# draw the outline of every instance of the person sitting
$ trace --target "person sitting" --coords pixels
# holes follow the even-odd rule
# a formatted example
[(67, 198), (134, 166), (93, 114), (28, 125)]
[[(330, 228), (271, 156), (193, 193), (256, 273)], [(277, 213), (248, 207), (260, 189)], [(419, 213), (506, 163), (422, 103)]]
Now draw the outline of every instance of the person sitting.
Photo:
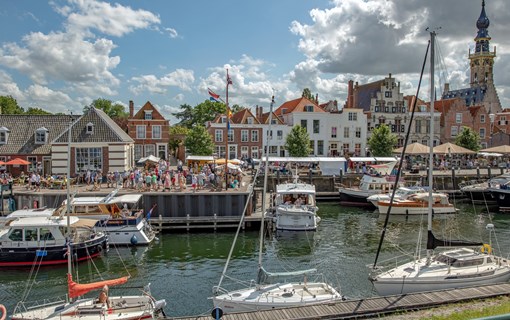
[(294, 203), (294, 205), (298, 206), (301, 205), (302, 205), (302, 200), (299, 196)]
[(109, 289), (107, 285), (105, 285), (102, 289), (101, 293), (100, 291), (98, 302), (101, 304), (106, 304), (108, 308), (109, 306), (110, 308), (110, 302), (108, 297), (108, 293)]

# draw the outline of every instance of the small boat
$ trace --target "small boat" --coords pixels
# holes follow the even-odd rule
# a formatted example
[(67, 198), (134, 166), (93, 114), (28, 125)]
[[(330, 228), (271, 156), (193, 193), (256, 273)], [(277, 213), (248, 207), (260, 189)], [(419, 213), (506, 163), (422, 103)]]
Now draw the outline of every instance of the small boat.
[[(110, 244), (121, 245), (148, 245), (155, 239), (156, 233), (152, 228), (148, 221), (155, 207), (154, 205), (145, 216), (141, 204), (142, 194), (129, 194), (116, 196), (117, 189), (105, 197), (75, 197), (71, 199), (71, 211), (70, 216), (86, 217), (101, 220), (96, 225), (108, 234)], [(67, 200), (60, 207), (55, 210), (54, 215), (63, 216), (67, 214)]]
[[(384, 193), (389, 193), (393, 190), (395, 182), (395, 175), (393, 175), (393, 170), (397, 162), (395, 161), (379, 165), (370, 165), (367, 174), (364, 174), (360, 182), (359, 187), (349, 187), (343, 186), (339, 187), (339, 191), (340, 203), (343, 205), (371, 207), (375, 208), (372, 203), (367, 201), (367, 198), (372, 195)], [(404, 182), (403, 179), (399, 182), (399, 187), (404, 187)]]
[[(419, 193), (423, 193), (428, 191), (425, 188), (417, 186), (413, 187), (399, 187), (395, 192), (394, 199), (397, 200), (402, 200), (406, 199), (410, 196)], [(370, 202), (377, 208), (379, 200), (380, 201), (389, 201), (391, 197), (392, 196), (388, 193), (380, 193), (382, 194), (377, 194), (369, 196), (366, 200)]]
[(318, 208), (316, 205), (316, 195), (315, 186), (310, 184), (298, 182), (296, 177), (294, 182), (276, 185), (275, 205), (273, 209), (274, 213), (275, 228), (278, 230), (299, 231), (315, 231), (321, 218), (317, 215)]
[[(433, 193), (431, 198), (428, 193), (424, 192), (410, 195), (405, 199), (393, 199), (393, 203), (391, 203), (391, 214), (412, 215), (427, 215), (429, 208), (429, 202), (432, 198), (432, 208), (433, 214), (447, 214), (456, 213), (457, 209), (449, 202), (447, 193)], [(377, 202), (377, 207), (380, 213), (385, 215), (388, 211), (390, 206), (390, 200), (384, 200)]]
[(472, 181), (469, 181), (459, 184), (459, 188), (462, 192), (466, 196), (471, 199), (472, 203), (477, 204), (495, 204), (497, 203), (496, 199), (492, 196), (492, 189), (500, 189), (500, 186), (504, 185), (510, 181), (510, 174), (506, 174), (484, 181), (480, 181), (476, 180)]
[(35, 264), (42, 265), (54, 265), (67, 263), (66, 257), (69, 251), (77, 261), (87, 260), (97, 256), (104, 250), (108, 249), (107, 236), (102, 232), (96, 231), (95, 226), (97, 221), (88, 219), (70, 218), (70, 242), (64, 233), (67, 223), (67, 218), (35, 216), (36, 217), (22, 217), (7, 221), (6, 225), (0, 230), (0, 267), (29, 267)]

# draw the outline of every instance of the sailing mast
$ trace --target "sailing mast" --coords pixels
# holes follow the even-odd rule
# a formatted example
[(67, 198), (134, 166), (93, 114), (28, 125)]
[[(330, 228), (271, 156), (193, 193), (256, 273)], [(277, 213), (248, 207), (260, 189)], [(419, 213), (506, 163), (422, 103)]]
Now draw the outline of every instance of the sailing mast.
[(229, 150), (229, 143), (228, 145), (230, 126), (230, 120), (231, 112), (229, 107), (228, 98), (228, 91), (229, 85), (233, 83), (232, 82), (227, 69), (226, 86), (226, 103), (225, 101), (226, 107), (226, 128), (225, 143), (226, 141), (225, 148), (225, 181), (226, 191), (228, 188), (228, 170)]
[(259, 245), (258, 271), (260, 275), (262, 268), (262, 255), (264, 239), (264, 224), (266, 205), (267, 182), (268, 178), (268, 174), (269, 160), (268, 162), (269, 154), (269, 141), (271, 133), (271, 129), (272, 117), (274, 102), (274, 97), (273, 95), (271, 100), (268, 121), (269, 121), (267, 134), (266, 135), (265, 160), (264, 175), (264, 183), (262, 199), (262, 209), (261, 207), (262, 214), (260, 230)]
[[(436, 34), (435, 31), (430, 31), (430, 46), (431, 51), (430, 60), (430, 119), (429, 154), (429, 168), (428, 173), (429, 195), (428, 208), (427, 231), (427, 235), (429, 240), (431, 235), (433, 238), (432, 229), (432, 219), (433, 191), (432, 187), (433, 183), (433, 166), (434, 164), (433, 159), (434, 137), (434, 105), (435, 99), (434, 94), (435, 84), (434, 80), (435, 58), (435, 38)], [(434, 248), (430, 248), (427, 244), (427, 257), (429, 260), (432, 255)]]
[(68, 140), (67, 151), (68, 157), (67, 161), (66, 184), (66, 195), (67, 201), (66, 205), (67, 215), (67, 251), (68, 273), (69, 278), (72, 274), (72, 260), (71, 239), (70, 216), (71, 207), (70, 198), (70, 178), (71, 156), (71, 134), (73, 123), (72, 113), (71, 112), (68, 134)]

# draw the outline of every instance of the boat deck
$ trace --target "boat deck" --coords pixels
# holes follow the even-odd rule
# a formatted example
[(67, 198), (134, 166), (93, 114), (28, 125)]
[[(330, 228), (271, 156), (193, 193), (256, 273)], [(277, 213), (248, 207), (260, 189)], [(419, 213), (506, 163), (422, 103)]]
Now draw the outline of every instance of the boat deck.
[[(389, 314), (401, 311), (407, 311), (430, 308), (441, 305), (477, 299), (482, 299), (510, 294), (510, 283), (500, 283), (502, 284), (455, 289), (399, 295), (350, 300), (334, 303), (323, 304), (303, 307), (298, 307), (243, 313), (236, 313), (223, 315), (222, 320), (234, 320), (297, 319), (342, 319), (378, 317), (383, 314)], [(169, 318), (175, 320), (189, 320), (193, 319), (200, 320), (211, 319), (211, 315), (202, 315), (204, 316)]]

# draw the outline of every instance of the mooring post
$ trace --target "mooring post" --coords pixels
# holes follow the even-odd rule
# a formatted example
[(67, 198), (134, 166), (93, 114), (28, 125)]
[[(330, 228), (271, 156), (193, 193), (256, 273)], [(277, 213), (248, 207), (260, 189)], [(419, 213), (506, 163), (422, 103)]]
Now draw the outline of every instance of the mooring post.
[(488, 175), (488, 179), (491, 179), (492, 178), (491, 173), (491, 169), (490, 164), (487, 168)]
[(452, 166), (452, 184), (453, 190), (457, 190), (456, 177), (455, 172), (455, 168), (456, 167)]

